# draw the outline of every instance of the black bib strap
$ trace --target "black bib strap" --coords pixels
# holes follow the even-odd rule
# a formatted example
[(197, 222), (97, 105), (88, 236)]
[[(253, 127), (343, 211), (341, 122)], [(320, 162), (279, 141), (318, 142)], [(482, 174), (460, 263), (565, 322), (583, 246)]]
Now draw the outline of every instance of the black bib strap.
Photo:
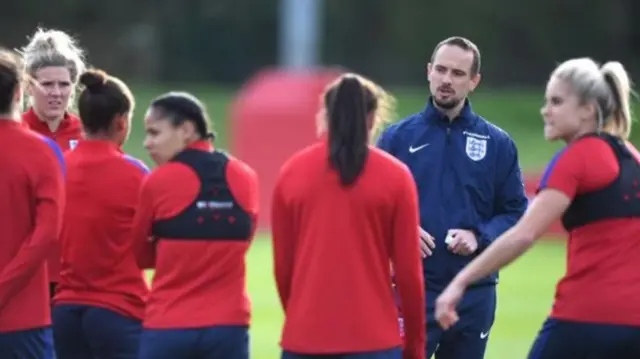
[[(198, 150), (189, 149), (178, 154), (172, 161), (185, 164), (194, 170), (200, 180), (201, 188), (199, 194), (191, 204), (175, 217), (156, 221), (152, 224), (152, 233), (155, 237), (163, 239), (207, 240), (249, 240), (253, 229), (252, 217), (237, 202), (232, 193), (226, 177), (226, 172), (229, 159), (227, 155), (217, 151), (212, 153)], [(175, 186), (181, 186), (178, 181)]]
[(606, 141), (613, 150), (619, 164), (620, 172), (618, 176), (609, 186), (593, 192), (577, 195), (563, 217), (562, 222), (567, 231), (598, 221), (608, 219), (640, 217), (640, 166), (637, 161), (621, 139), (607, 134), (591, 134), (586, 137), (596, 136)]

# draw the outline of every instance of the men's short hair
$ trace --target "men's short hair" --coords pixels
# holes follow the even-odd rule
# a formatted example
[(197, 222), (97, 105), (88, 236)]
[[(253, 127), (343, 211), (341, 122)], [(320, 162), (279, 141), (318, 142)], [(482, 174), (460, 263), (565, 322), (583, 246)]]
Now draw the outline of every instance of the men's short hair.
[(471, 41), (463, 37), (455, 36), (446, 39), (437, 44), (432, 54), (431, 58), (431, 62), (433, 62), (435, 55), (440, 48), (445, 45), (456, 46), (466, 51), (471, 51), (473, 54), (473, 60), (470, 71), (472, 76), (476, 75), (480, 72), (481, 64), (481, 57), (480, 52), (477, 46)]

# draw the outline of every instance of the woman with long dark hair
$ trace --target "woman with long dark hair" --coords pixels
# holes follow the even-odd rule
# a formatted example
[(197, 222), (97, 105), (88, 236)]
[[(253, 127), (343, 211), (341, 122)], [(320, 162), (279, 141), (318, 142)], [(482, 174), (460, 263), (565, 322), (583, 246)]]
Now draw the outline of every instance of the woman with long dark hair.
[[(368, 359), (377, 358), (425, 358), (425, 302), (418, 228), (418, 209), (416, 189), (407, 167), (382, 151), (370, 145), (371, 136), (380, 124), (390, 97), (378, 86), (358, 75), (345, 74), (326, 88), (319, 118), (324, 134), (319, 141), (293, 155), (282, 167), (273, 198), (272, 224), (276, 283), (285, 315), (285, 321), (282, 337), (283, 358), (331, 357)], [(392, 266), (405, 324), (404, 352), (392, 282)]]

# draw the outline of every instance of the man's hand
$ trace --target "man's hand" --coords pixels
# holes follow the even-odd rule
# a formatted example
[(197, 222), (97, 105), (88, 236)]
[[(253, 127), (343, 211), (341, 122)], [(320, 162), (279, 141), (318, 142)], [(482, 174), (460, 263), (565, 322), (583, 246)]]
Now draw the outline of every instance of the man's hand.
[(432, 255), (432, 251), (435, 247), (435, 241), (433, 237), (428, 233), (426, 231), (419, 227), (420, 235), (420, 245), (421, 251), (423, 258), (427, 257)]
[(448, 231), (446, 242), (450, 251), (458, 255), (467, 256), (471, 255), (477, 251), (478, 247), (478, 241), (475, 235), (472, 231), (460, 229), (452, 229)]

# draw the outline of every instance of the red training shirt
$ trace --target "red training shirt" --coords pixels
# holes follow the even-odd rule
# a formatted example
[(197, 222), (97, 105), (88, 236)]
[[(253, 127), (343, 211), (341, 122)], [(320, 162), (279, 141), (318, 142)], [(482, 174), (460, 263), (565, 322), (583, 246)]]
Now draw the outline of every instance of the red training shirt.
[(411, 358), (423, 358), (426, 338), (425, 293), (419, 244), (419, 213), (416, 187), (407, 166), (380, 150), (371, 146), (363, 172), (352, 188), (345, 188), (340, 184), (337, 172), (329, 168), (327, 144), (324, 140), (295, 154), (285, 163), (278, 178), (272, 204), (272, 225), (276, 282), (285, 315), (281, 346), (286, 350), (300, 353), (323, 354), (364, 352), (388, 349), (402, 345), (398, 322), (398, 311), (392, 286), (390, 261), (393, 266), (397, 288), (404, 318), (406, 349)]
[[(200, 189), (200, 180), (193, 169), (182, 163), (170, 162), (156, 168), (143, 182), (138, 210), (134, 223), (134, 237), (137, 242), (140, 266), (151, 267), (155, 261), (155, 274), (148, 299), (144, 327), (149, 328), (194, 328), (221, 325), (250, 325), (250, 301), (246, 286), (246, 268), (245, 257), (251, 241), (223, 240), (210, 241), (202, 240), (164, 240), (160, 238), (150, 243), (151, 227), (154, 221), (174, 217), (190, 205), (198, 196)], [(248, 165), (230, 156), (226, 171), (228, 186), (241, 207), (253, 216), (254, 229), (258, 211), (258, 181), (255, 173)], [(207, 141), (197, 141), (187, 148), (213, 152), (213, 146)]]
[(46, 259), (57, 242), (62, 220), (62, 213), (64, 205), (64, 188), (62, 151), (55, 143), (26, 129), (18, 122), (6, 119), (0, 119), (0, 165), (1, 170), (0, 181), (0, 224), (2, 247), (0, 254), (0, 332), (10, 332), (43, 327), (51, 325), (48, 279), (45, 264)]
[(63, 228), (60, 242), (62, 262), (60, 279), (54, 299), (54, 304), (78, 304), (102, 307), (128, 316), (142, 320), (144, 315), (147, 286), (134, 254), (131, 232), (141, 184), (149, 170), (142, 162), (123, 153), (118, 146), (108, 141), (90, 140), (81, 140), (75, 149), (64, 154), (67, 167), (67, 197)]
[[(28, 128), (55, 141), (64, 152), (74, 147), (78, 140), (82, 138), (83, 134), (81, 119), (69, 113), (65, 113), (64, 117), (56, 131), (51, 131), (46, 122), (40, 120), (33, 108), (31, 108), (22, 114), (22, 123), (27, 125)], [(49, 277), (52, 282), (58, 282), (60, 273), (60, 255), (59, 248), (55, 247), (49, 257), (48, 265)]]
[(79, 139), (80, 140), (83, 136), (83, 132), (81, 120), (76, 116), (67, 112), (55, 131), (51, 131), (49, 127), (45, 121), (41, 121), (32, 107), (22, 115), (22, 121), (28, 125), (29, 129), (54, 140), (64, 152), (73, 148)]
[[(640, 326), (640, 270), (638, 270), (638, 260), (640, 256), (640, 218), (617, 218), (601, 220), (572, 230), (569, 234), (567, 256), (567, 273), (558, 283), (551, 316), (558, 319), (597, 323)], [(541, 180), (540, 190), (548, 188), (560, 191), (572, 199), (578, 194), (592, 192), (606, 187), (618, 177), (619, 171), (618, 161), (611, 146), (603, 139), (596, 137), (586, 137), (568, 145), (553, 158)], [(631, 144), (626, 144), (636, 159), (640, 159), (638, 152)]]

